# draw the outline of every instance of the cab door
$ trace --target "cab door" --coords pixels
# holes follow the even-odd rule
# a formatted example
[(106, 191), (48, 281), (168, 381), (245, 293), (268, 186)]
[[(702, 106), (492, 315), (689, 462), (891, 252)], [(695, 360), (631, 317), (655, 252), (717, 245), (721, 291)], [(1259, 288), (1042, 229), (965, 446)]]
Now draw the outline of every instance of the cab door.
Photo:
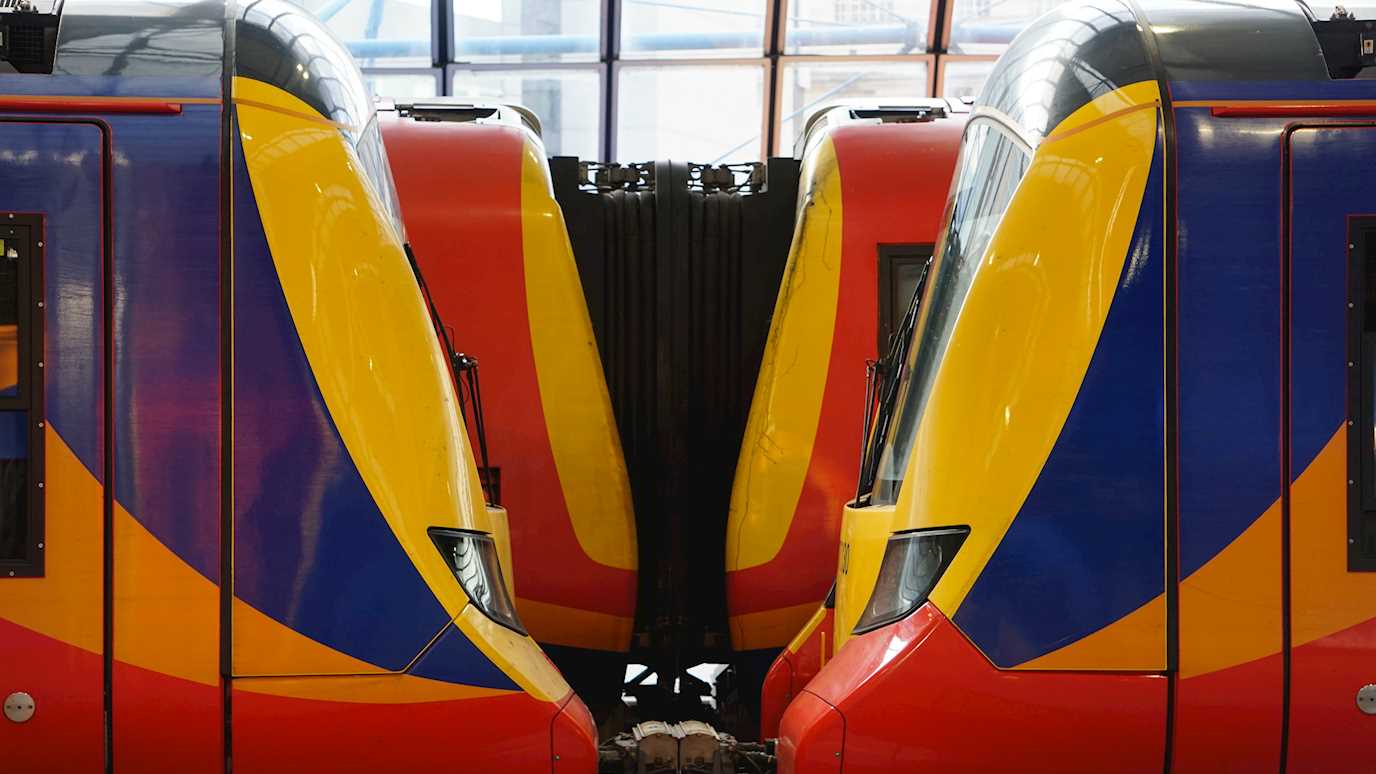
[(1376, 156), (1376, 125), (1329, 125), (1294, 129), (1289, 136), (1289, 205), (1285, 218), (1289, 231), (1287, 492), (1284, 513), (1288, 555), (1288, 654), (1287, 762), (1289, 771), (1357, 770), (1376, 760), (1376, 711), (1376, 688), (1364, 689), (1376, 681), (1376, 185), (1365, 161)]
[(100, 124), (78, 121), (64, 123), (0, 118), (0, 703), (0, 761), (11, 771), (100, 771), (106, 755), (103, 697), (107, 675), (104, 668), (105, 521), (108, 504), (103, 483), (106, 471), (104, 289), (107, 137)]

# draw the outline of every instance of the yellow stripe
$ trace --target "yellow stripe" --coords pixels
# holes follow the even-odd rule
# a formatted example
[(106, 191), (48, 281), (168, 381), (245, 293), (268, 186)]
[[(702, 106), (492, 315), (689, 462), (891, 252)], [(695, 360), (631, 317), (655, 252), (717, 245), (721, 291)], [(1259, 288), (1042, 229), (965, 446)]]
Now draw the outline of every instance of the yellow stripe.
[[(795, 654), (799, 652), (803, 646), (826, 618), (826, 607), (819, 604), (811, 617), (798, 632), (787, 646), (788, 651)], [(823, 658), (825, 658), (825, 634), (823, 634)]]
[(800, 626), (816, 608), (815, 601), (804, 604), (734, 616), (730, 620), (733, 647), (737, 650), (752, 650), (764, 648), (776, 648), (780, 642), (787, 642), (796, 635)]
[(44, 536), (45, 576), (36, 578), (5, 578), (0, 581), (0, 618), (93, 653), (101, 653), (103, 649), (103, 556), (101, 536), (103, 532), (103, 488), (49, 424), (45, 431), (45, 503)]
[(431, 525), (493, 531), (448, 369), (414, 277), (383, 205), (363, 176), (356, 154), (337, 129), (306, 118), (311, 108), (283, 90), (249, 79), (235, 78), (234, 87), (245, 159), (275, 266), (297, 332), (322, 395), (353, 462), (395, 536), (433, 593), (470, 639), (523, 688), (540, 698), (556, 698), (567, 693), (567, 684), (530, 639), (517, 636), (468, 608), (466, 597), (426, 533)]
[(1291, 589), (1292, 645), (1298, 647), (1376, 618), (1376, 573), (1347, 571), (1347, 464), (1346, 429), (1340, 427), (1292, 487), (1291, 506)]
[[(1143, 196), (1157, 137), (1157, 112), (1123, 108), (1156, 103), (1158, 96), (1155, 82), (1143, 82), (1110, 93), (1081, 108), (1060, 126), (1062, 138), (1039, 148), (979, 266), (939, 369), (919, 428), (896, 514), (903, 529), (968, 524), (972, 532), (931, 596), (933, 602), (948, 615), (954, 615), (1019, 510), (1056, 441), (1077, 394), (1114, 296)], [(1148, 665), (1115, 660), (1113, 668), (1151, 668), (1161, 661), (1157, 656)], [(1100, 117), (1115, 113), (1115, 120), (1097, 122)]]
[(1161, 595), (1114, 622), (1077, 641), (1025, 663), (1018, 665), (1015, 669), (1038, 670), (1078, 670), (1109, 667), (1118, 664), (1131, 664), (1133, 669), (1154, 671), (1165, 668), (1165, 660), (1163, 635), (1166, 616), (1165, 598)]
[(251, 693), (310, 700), (363, 704), (402, 704), (473, 699), (505, 695), (511, 695), (509, 691), (460, 685), (406, 675), (382, 674), (383, 675), (268, 677), (240, 678), (234, 681), (235, 689)]
[(543, 643), (596, 650), (616, 652), (625, 652), (629, 649), (633, 624), (633, 619), (578, 608), (574, 608), (517, 597), (516, 602), (522, 621), (530, 631), (535, 632)]
[(857, 508), (847, 504), (843, 512), (840, 552), (838, 559), (837, 583), (834, 613), (834, 641), (837, 652), (846, 643), (868, 604), (876, 583), (889, 538), (896, 529), (897, 511), (894, 506), (877, 506)]
[(800, 212), (775, 309), (737, 465), (728, 520), (726, 558), (727, 572), (766, 564), (778, 554), (788, 533), (810, 463), (826, 384), (838, 299), (842, 253), (842, 209), (840, 175), (833, 141), (828, 135), (807, 154), (803, 164)]
[(523, 145), (521, 188), (522, 230), (527, 309), (539, 391), (553, 457), (575, 536), (583, 552), (596, 563), (620, 569), (635, 570), (637, 563), (635, 523), (627, 471), (595, 338), (562, 214), (553, 197), (551, 179), (542, 149), (528, 137)]
[(237, 106), (246, 106), (277, 113), (311, 123), (343, 130), (356, 131), (357, 127), (335, 121), (325, 118), (313, 110), (304, 111), (287, 108), (263, 101), (236, 97), (234, 101)]
[(159, 540), (121, 506), (116, 504), (114, 516), (115, 602), (114, 655), (122, 662), (160, 673), (206, 685), (219, 685), (219, 610), (220, 600), (219, 587), (199, 573)]

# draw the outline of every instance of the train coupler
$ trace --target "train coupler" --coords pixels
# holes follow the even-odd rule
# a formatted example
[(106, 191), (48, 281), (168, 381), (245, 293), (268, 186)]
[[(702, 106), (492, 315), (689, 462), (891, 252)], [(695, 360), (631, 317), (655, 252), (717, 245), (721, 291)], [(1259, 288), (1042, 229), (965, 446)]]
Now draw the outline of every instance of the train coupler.
[(775, 771), (772, 744), (744, 743), (700, 720), (670, 723), (663, 721), (645, 721), (603, 743), (600, 749), (599, 774), (736, 774), (740, 772), (763, 774)]

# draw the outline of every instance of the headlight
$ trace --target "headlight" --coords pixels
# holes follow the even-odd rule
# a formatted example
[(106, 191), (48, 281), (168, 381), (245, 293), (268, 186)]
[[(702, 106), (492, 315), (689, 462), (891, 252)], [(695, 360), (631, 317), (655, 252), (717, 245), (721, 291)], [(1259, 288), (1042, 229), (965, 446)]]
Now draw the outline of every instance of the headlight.
[(489, 618), (524, 635), (527, 634), (519, 618), (504, 581), (496, 545), (486, 534), (443, 528), (430, 528), (429, 534), (462, 587), (474, 605)]
[(856, 635), (902, 620), (923, 604), (969, 533), (968, 526), (899, 533), (890, 538), (871, 597), (853, 630)]

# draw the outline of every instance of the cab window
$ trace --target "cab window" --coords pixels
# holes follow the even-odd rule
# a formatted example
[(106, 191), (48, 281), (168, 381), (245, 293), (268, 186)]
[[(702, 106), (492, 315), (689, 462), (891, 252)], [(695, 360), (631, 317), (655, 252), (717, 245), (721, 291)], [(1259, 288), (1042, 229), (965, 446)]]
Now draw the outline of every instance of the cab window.
[(898, 394), (898, 409), (881, 457), (872, 500), (876, 506), (895, 503), (908, 464), (919, 423), (939, 364), (986, 250), (1007, 207), (1030, 164), (1031, 150), (1011, 131), (988, 117), (975, 117), (967, 127), (958, 164), (958, 180), (948, 204), (948, 222), (933, 266), (934, 276), (924, 294), (922, 318), (915, 329), (908, 362)]

